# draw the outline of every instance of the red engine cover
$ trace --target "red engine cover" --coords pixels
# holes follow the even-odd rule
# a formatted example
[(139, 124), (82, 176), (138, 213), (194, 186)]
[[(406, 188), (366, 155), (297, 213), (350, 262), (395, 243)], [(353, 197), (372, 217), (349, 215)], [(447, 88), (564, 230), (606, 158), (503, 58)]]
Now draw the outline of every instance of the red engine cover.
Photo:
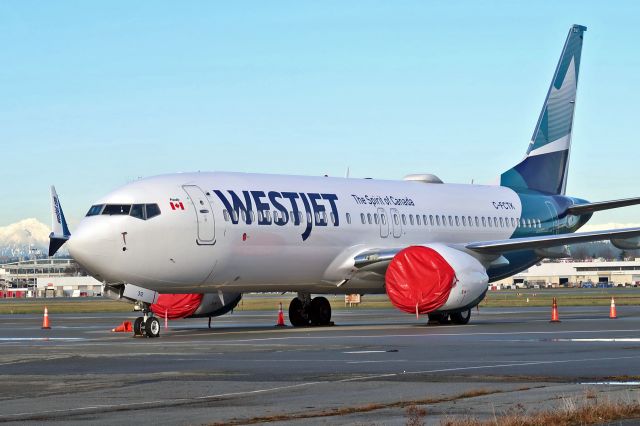
[(157, 303), (151, 305), (151, 310), (157, 315), (163, 319), (166, 311), (167, 319), (178, 319), (187, 317), (193, 314), (199, 306), (203, 298), (203, 294), (160, 294)]
[(424, 314), (436, 310), (446, 302), (455, 279), (455, 272), (446, 260), (436, 251), (430, 248), (421, 246), (411, 246), (399, 252), (389, 264), (385, 276), (386, 292), (393, 305), (399, 309), (408, 313), (417, 313)]

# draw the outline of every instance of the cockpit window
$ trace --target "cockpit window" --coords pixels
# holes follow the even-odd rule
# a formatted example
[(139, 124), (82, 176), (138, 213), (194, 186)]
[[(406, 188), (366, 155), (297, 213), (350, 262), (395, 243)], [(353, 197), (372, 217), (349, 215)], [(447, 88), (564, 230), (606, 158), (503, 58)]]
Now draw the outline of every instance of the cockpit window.
[(144, 204), (133, 204), (131, 208), (130, 215), (133, 217), (139, 218), (140, 219), (145, 220), (145, 208)]
[(146, 219), (150, 219), (161, 214), (160, 208), (159, 208), (158, 204), (146, 204)]
[(99, 205), (93, 205), (89, 210), (86, 215), (87, 216), (101, 215), (100, 214), (104, 206), (105, 205), (101, 204)]
[(150, 219), (161, 214), (158, 204), (153, 203), (154, 204), (107, 204), (93, 205), (85, 216), (104, 215), (128, 215), (143, 220)]
[(109, 204), (107, 205), (106, 205), (102, 212), (103, 215), (128, 215), (130, 211), (131, 207), (131, 205), (130, 204), (126, 205), (118, 204)]

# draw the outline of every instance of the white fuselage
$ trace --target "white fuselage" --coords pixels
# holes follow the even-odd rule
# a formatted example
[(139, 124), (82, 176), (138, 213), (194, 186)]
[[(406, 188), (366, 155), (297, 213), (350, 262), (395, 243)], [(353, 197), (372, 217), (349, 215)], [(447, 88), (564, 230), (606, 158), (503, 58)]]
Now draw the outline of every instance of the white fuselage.
[(519, 224), (522, 208), (519, 197), (513, 190), (498, 186), (443, 184), (402, 181), (230, 173), (215, 172), (163, 175), (134, 182), (118, 189), (97, 201), (95, 205), (124, 205), (157, 203), (162, 214), (146, 220), (123, 214), (99, 214), (85, 217), (69, 242), (69, 251), (74, 258), (100, 280), (109, 283), (130, 283), (164, 293), (187, 293), (225, 291), (296, 291), (316, 293), (384, 292), (384, 280), (380, 278), (347, 280), (354, 275), (354, 256), (367, 250), (422, 245), (433, 242), (454, 245), (467, 242), (510, 238)]

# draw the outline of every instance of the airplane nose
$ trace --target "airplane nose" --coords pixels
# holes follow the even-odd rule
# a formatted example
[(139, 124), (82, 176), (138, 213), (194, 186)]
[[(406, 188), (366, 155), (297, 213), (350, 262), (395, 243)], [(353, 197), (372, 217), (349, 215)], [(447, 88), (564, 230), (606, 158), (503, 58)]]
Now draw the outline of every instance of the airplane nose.
[(67, 243), (67, 247), (71, 257), (75, 260), (93, 276), (103, 276), (109, 263), (109, 259), (113, 252), (113, 248), (115, 244), (115, 238), (109, 236), (108, 229), (104, 229), (100, 224), (96, 223), (89, 224), (84, 221), (72, 235)]

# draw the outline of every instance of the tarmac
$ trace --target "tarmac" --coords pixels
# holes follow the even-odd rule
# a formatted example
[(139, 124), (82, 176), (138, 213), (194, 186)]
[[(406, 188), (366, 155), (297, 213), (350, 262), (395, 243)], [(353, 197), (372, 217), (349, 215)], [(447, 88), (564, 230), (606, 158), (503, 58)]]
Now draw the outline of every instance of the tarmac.
[(390, 309), (352, 309), (334, 311), (335, 326), (315, 328), (274, 327), (278, 312), (244, 311), (213, 319), (213, 329), (207, 329), (207, 319), (173, 320), (157, 339), (135, 338), (129, 333), (113, 333), (109, 330), (136, 314), (57, 314), (49, 310), (52, 330), (41, 330), (41, 315), (0, 315), (0, 423), (107, 424), (314, 424), (404, 425), (409, 419), (407, 408), (412, 405), (425, 410), (423, 420), (430, 425), (461, 415), (489, 419), (502, 413), (557, 409), (599, 398), (637, 400), (640, 396), (640, 307), (618, 306), (618, 319), (608, 319), (608, 307), (560, 307), (560, 323), (549, 324), (550, 308), (486, 308), (474, 311), (469, 325), (426, 325), (426, 320)]

